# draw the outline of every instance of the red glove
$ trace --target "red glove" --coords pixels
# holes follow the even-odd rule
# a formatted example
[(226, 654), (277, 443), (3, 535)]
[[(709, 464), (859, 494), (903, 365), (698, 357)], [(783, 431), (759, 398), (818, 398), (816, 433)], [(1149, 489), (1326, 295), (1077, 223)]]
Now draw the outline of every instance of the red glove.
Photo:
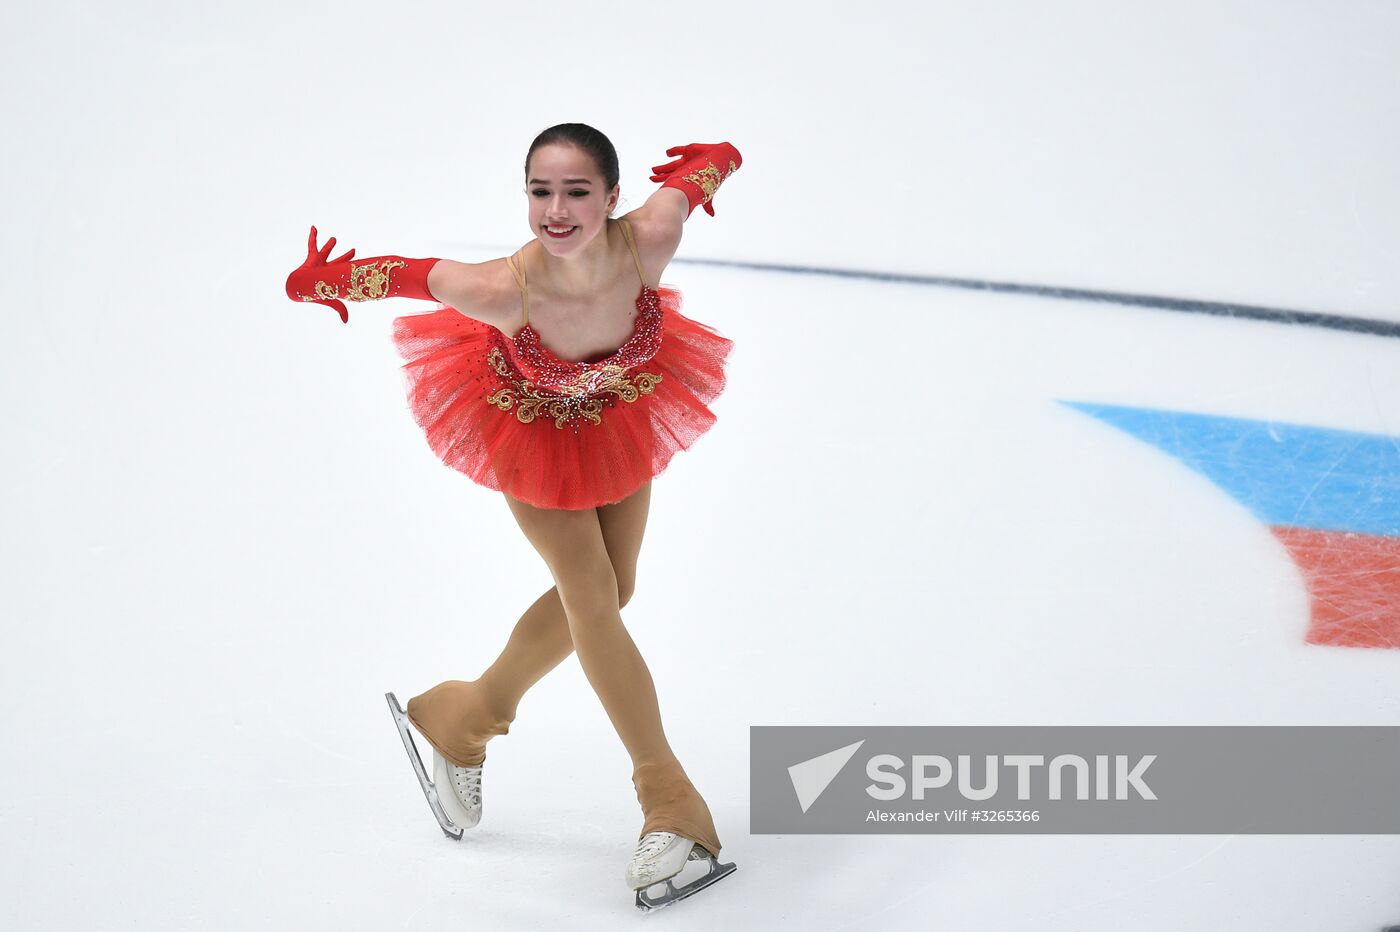
[(676, 187), (687, 195), (690, 206), (687, 218), (697, 205), (702, 205), (712, 217), (715, 213), (710, 201), (719, 186), (742, 165), (742, 156), (729, 142), (713, 144), (694, 144), (666, 149), (667, 156), (680, 156), (674, 161), (662, 166), (653, 167), (652, 181), (664, 181), (663, 187)]
[(286, 294), (294, 301), (313, 302), (323, 304), (337, 311), (343, 322), (348, 323), (348, 311), (340, 299), (352, 301), (367, 301), (399, 296), (436, 301), (427, 286), (428, 271), (440, 260), (436, 258), (408, 259), (398, 256), (379, 256), (351, 264), (354, 248), (328, 263), (326, 259), (336, 240), (332, 236), (319, 251), (316, 245), (317, 229), (313, 225), (310, 230), (307, 258), (303, 264), (291, 272), (286, 281)]

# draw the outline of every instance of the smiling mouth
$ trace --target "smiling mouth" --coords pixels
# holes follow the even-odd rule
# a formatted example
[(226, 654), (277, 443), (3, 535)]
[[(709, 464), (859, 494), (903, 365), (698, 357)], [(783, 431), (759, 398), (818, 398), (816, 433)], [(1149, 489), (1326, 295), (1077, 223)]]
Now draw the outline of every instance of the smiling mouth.
[(565, 228), (558, 228), (547, 225), (543, 228), (551, 237), (558, 238), (562, 238), (571, 234), (578, 227), (572, 226)]

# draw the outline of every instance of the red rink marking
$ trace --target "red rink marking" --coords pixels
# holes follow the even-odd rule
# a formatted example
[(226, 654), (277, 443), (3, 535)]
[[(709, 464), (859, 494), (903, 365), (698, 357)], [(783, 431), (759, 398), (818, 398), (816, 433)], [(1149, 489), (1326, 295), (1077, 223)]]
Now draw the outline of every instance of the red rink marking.
[(1400, 538), (1339, 531), (1328, 531), (1272, 525), (1271, 531), (1286, 547), (1305, 577), (1311, 599), (1310, 625), (1304, 641), (1311, 644), (1353, 647), (1400, 648)]

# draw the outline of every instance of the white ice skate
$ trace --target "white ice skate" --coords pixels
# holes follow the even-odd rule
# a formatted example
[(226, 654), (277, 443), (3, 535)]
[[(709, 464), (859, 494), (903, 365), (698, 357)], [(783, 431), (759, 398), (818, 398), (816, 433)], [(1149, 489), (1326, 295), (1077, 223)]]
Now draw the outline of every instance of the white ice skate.
[(393, 693), (388, 692), (386, 698), (410, 761), (425, 796), (441, 828), (450, 839), (461, 840), (464, 829), (474, 827), (479, 823), (482, 810), (481, 767), (459, 767), (447, 761), (434, 749), (434, 780), (429, 780), (409, 728), (410, 722)]
[(442, 802), (449, 818), (454, 824), (464, 829), (474, 828), (479, 822), (482, 812), (481, 780), (483, 770), (482, 766), (470, 767), (459, 767), (447, 761), (434, 748), (434, 786), (439, 787), (451, 787), (452, 791), (441, 795)]
[[(647, 911), (666, 906), (693, 894), (736, 871), (734, 863), (720, 864), (705, 848), (688, 838), (671, 832), (651, 832), (639, 841), (626, 872), (626, 884), (636, 891), (636, 906)], [(681, 872), (688, 860), (708, 860), (708, 873), (678, 888), (670, 880)], [(664, 883), (665, 891), (654, 897), (647, 895), (647, 888)]]

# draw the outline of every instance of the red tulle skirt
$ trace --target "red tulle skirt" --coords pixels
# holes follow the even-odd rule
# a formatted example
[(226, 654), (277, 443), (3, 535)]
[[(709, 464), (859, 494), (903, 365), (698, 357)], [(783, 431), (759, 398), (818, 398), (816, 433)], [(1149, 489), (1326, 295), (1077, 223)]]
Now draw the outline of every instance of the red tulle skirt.
[(725, 388), (724, 363), (734, 344), (715, 330), (680, 313), (681, 294), (665, 285), (657, 289), (662, 315), (662, 337), (656, 355), (626, 370), (650, 391), (628, 392), (629, 401), (614, 393), (604, 394), (598, 419), (558, 427), (555, 416), (537, 416), (525, 423), (520, 412), (497, 406), (503, 390), (520, 385), (512, 341), (496, 328), (468, 317), (444, 304), (435, 312), (395, 318), (392, 339), (405, 363), (401, 368), (410, 409), (433, 451), (444, 463), (481, 485), (543, 508), (580, 509), (621, 501), (664, 470), (675, 453), (691, 446), (716, 420), (708, 406)]

